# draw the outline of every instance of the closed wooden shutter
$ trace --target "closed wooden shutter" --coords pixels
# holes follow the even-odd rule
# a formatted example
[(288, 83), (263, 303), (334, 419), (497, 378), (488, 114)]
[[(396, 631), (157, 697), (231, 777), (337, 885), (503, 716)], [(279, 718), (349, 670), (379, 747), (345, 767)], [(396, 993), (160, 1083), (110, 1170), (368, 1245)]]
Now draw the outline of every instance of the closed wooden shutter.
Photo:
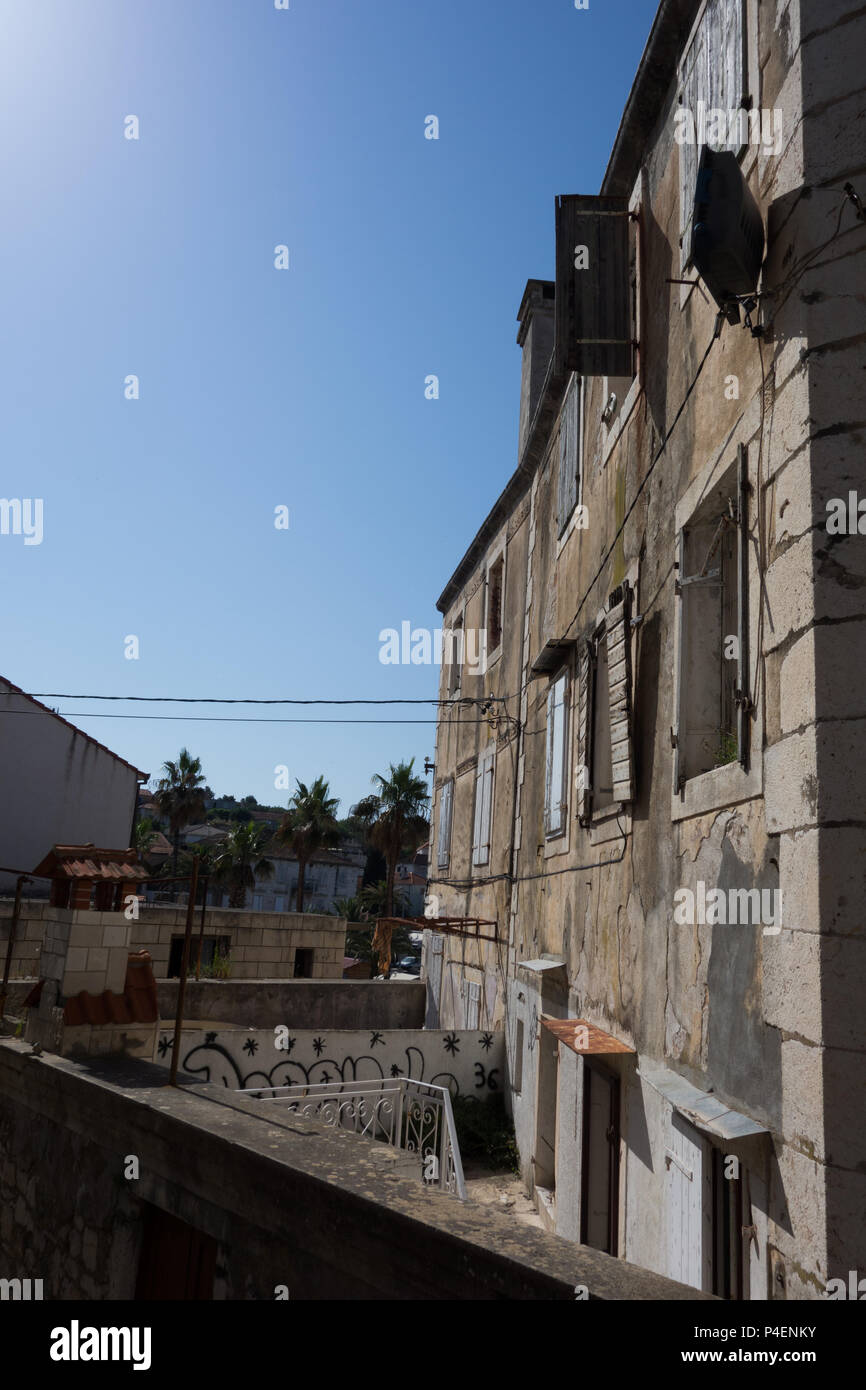
[[(554, 363), (557, 374), (572, 371), (585, 375), (632, 376), (634, 335), (631, 296), (628, 199), (621, 197), (590, 195), (561, 195), (556, 202), (556, 274)], [(575, 265), (577, 247), (586, 247), (586, 266)]]
[(441, 987), (443, 968), (443, 954), (444, 940), (442, 936), (432, 933), (428, 938), (429, 946), (426, 964), (426, 1004), (425, 1027), (434, 1029), (439, 1028)]
[(545, 807), (545, 833), (549, 835), (560, 834), (564, 830), (567, 806), (567, 764), (566, 747), (567, 711), (567, 676), (564, 672), (550, 687), (548, 694), (547, 713), (547, 753)]
[(578, 380), (573, 378), (566, 397), (562, 413), (560, 428), (558, 511), (558, 527), (561, 535), (577, 503), (579, 482), (580, 436), (580, 393)]
[(450, 856), (451, 826), (452, 818), (453, 791), (454, 783), (450, 778), (442, 787), (440, 795), (439, 826), (438, 852), (437, 859), (439, 867), (447, 867)]
[(749, 770), (750, 697), (748, 623), (748, 477), (747, 454), (745, 447), (740, 444), (738, 456), (737, 497), (737, 606), (738, 636), (737, 669), (737, 730), (738, 760), (745, 771)]
[(494, 763), (494, 752), (492, 748), (480, 756), (476, 772), (476, 786), (473, 843), (473, 865), (483, 865), (489, 862), (492, 814)]
[(578, 667), (577, 758), (576, 785), (578, 816), (582, 823), (587, 823), (591, 813), (591, 790), (589, 770), (590, 760), (592, 720), (592, 691), (594, 664), (594, 651), (590, 640), (585, 640), (579, 648)]
[(471, 1030), (477, 1029), (479, 1025), (480, 1013), (481, 984), (476, 982), (466, 982), (467, 996), (464, 1028)]
[(682, 740), (684, 729), (684, 693), (683, 689), (684, 647), (686, 628), (684, 610), (688, 589), (682, 587), (681, 581), (684, 577), (684, 533), (682, 529), (678, 532), (676, 541), (677, 561), (675, 572), (675, 650), (674, 654), (675, 722), (671, 729), (673, 788), (674, 795), (682, 794), (681, 781), (684, 776), (684, 764), (682, 756)]
[(626, 586), (622, 601), (609, 611), (606, 624), (610, 699), (610, 730), (613, 797), (615, 801), (628, 802), (634, 799), (633, 747), (631, 709), (631, 675), (630, 594)]

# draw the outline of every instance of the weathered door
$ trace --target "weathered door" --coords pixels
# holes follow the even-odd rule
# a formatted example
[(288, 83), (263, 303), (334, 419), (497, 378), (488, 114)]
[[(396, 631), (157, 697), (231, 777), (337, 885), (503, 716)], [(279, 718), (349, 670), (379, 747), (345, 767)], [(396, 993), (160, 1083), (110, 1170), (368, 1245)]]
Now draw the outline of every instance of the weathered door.
[(706, 1269), (709, 1250), (705, 1243), (705, 1218), (711, 1222), (711, 1213), (705, 1199), (705, 1187), (712, 1182), (708, 1157), (708, 1145), (691, 1126), (672, 1108), (669, 1119), (666, 1153), (667, 1179), (668, 1275), (680, 1282), (699, 1289), (706, 1288)]
[(143, 1231), (135, 1296), (135, 1300), (152, 1301), (212, 1300), (217, 1248), (215, 1239), (149, 1203), (143, 1203)]

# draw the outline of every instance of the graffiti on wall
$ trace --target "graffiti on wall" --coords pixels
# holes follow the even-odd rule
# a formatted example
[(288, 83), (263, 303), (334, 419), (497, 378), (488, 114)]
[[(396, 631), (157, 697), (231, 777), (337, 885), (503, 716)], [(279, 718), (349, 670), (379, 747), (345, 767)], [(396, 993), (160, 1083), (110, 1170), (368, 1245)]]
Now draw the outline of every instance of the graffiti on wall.
[[(201, 1080), (234, 1089), (303, 1084), (340, 1083), (403, 1077), (449, 1088), (452, 1095), (472, 1095), (481, 1098), (502, 1088), (504, 1037), (501, 1031), (467, 1032), (430, 1030), (294, 1031), (282, 1026), (274, 1029), (204, 1031), (193, 1028), (182, 1031), (179, 1068)], [(173, 1046), (173, 1033), (166, 1031), (159, 1034), (156, 1061), (169, 1065)]]

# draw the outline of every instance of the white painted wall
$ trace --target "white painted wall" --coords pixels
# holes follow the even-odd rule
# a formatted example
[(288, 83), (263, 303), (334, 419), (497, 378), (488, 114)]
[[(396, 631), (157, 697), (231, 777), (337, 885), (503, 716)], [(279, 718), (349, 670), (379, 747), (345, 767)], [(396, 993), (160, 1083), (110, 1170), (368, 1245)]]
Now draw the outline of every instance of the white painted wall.
[[(136, 770), (79, 731), (13, 689), (0, 679), (0, 864), (17, 869), (34, 869), (55, 843), (91, 843), (104, 848), (128, 847), (136, 798)], [(4, 873), (0, 878), (0, 890), (9, 891), (16, 880)]]
[[(215, 1023), (208, 1028), (182, 1030), (180, 1066), (207, 1080), (233, 1089), (295, 1084), (345, 1083), (398, 1076), (449, 1087), (453, 1093), (484, 1099), (503, 1092), (504, 1062), (504, 1036), (502, 1032), (461, 1032), (453, 1030), (288, 1030), (288, 1049), (277, 1049), (274, 1029), (248, 1029)], [(158, 1034), (156, 1061), (168, 1066), (174, 1029), (165, 1028)]]

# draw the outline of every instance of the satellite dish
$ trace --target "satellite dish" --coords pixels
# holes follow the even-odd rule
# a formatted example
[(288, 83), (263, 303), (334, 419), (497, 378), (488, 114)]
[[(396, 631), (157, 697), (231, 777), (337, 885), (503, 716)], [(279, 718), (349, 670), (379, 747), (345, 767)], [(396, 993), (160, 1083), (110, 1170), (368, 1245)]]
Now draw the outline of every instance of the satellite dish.
[(735, 154), (731, 151), (716, 151), (706, 144), (701, 150), (693, 208), (691, 247), (691, 261), (719, 307), (733, 324), (739, 322), (738, 296), (750, 296), (756, 292), (764, 250), (764, 231), (760, 211), (744, 179)]

